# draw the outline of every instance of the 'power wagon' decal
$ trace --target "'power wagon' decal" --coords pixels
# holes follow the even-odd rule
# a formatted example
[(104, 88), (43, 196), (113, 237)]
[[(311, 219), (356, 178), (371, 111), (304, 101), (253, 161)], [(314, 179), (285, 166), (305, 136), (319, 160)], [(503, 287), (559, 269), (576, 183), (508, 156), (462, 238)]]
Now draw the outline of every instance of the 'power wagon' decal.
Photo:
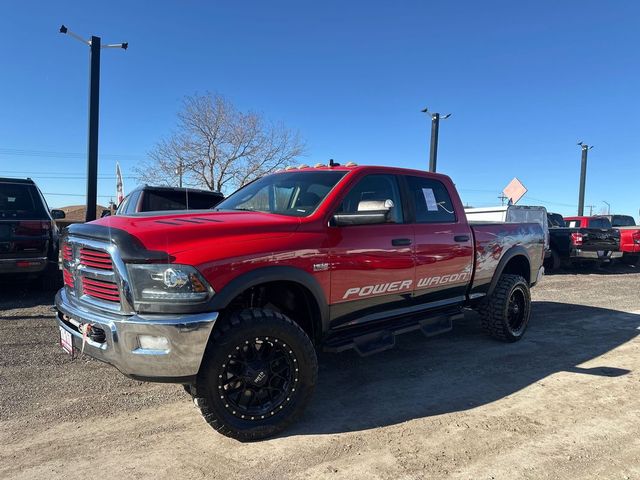
[[(409, 279), (360, 287), (352, 287), (346, 290), (342, 298), (345, 299), (356, 297), (364, 297), (386, 293), (397, 292), (411, 289), (413, 281)], [(425, 277), (418, 280), (417, 284), (417, 288), (426, 288), (438, 286), (451, 283), (456, 283), (469, 280), (471, 275), (467, 272), (461, 273), (429, 277)]]

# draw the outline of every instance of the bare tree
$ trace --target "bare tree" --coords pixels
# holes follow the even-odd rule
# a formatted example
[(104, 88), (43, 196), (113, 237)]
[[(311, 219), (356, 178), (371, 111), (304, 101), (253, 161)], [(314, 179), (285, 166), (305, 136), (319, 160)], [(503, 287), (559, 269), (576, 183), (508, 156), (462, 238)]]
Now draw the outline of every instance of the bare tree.
[(205, 94), (186, 97), (183, 102), (183, 108), (178, 114), (178, 124), (175, 132), (159, 141), (149, 153), (149, 159), (134, 169), (138, 178), (148, 183), (167, 185), (177, 185), (181, 180), (185, 185), (202, 187), (227, 193), (257, 178), (296, 161), (305, 152), (305, 145), (298, 133), (287, 129), (284, 125), (268, 123), (260, 114), (240, 111), (228, 100), (220, 95)]

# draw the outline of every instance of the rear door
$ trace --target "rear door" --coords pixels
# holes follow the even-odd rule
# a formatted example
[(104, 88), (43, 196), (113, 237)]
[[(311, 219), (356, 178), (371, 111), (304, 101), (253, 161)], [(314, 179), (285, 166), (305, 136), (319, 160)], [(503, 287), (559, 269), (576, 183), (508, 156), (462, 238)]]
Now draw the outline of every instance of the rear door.
[(445, 184), (438, 179), (418, 176), (405, 176), (409, 203), (413, 209), (415, 241), (416, 275), (415, 297), (419, 304), (433, 303), (445, 305), (464, 301), (467, 287), (472, 278), (474, 253), (472, 231), (465, 218), (456, 214), (458, 206), (454, 204)]
[(392, 200), (393, 205), (386, 223), (371, 225), (329, 226), (329, 245), (331, 273), (331, 289), (330, 300), (331, 324), (332, 328), (365, 323), (392, 314), (393, 310), (408, 306), (411, 301), (414, 279), (413, 236), (413, 226), (405, 222), (398, 178), (394, 175), (384, 174), (370, 174), (360, 179), (348, 191), (335, 213), (356, 213), (363, 202)]
[(51, 223), (36, 187), (32, 184), (4, 182), (0, 184), (0, 259), (7, 259), (45, 257), (48, 253)]

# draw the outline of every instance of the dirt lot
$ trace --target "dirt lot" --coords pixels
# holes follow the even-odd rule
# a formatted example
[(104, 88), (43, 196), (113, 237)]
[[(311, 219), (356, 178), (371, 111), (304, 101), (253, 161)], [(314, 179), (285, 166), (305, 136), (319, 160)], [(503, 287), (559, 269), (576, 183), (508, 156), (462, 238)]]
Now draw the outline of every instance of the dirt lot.
[(450, 334), (427, 340), (419, 334), (404, 335), (396, 349), (363, 359), (352, 353), (321, 356), (318, 390), (303, 420), (281, 438), (245, 445), (221, 436), (208, 427), (180, 386), (145, 384), (125, 378), (112, 368), (91, 360), (71, 361), (57, 345), (57, 328), (50, 311), (51, 295), (31, 291), (25, 286), (0, 285), (0, 478), (218, 478), (222, 479), (321, 478), (413, 479), (426, 478), (497, 479), (529, 478), (534, 479), (639, 479), (640, 473), (640, 271), (615, 266), (611, 269), (549, 276), (534, 291), (534, 314), (525, 340), (508, 346), (484, 337), (472, 312)]

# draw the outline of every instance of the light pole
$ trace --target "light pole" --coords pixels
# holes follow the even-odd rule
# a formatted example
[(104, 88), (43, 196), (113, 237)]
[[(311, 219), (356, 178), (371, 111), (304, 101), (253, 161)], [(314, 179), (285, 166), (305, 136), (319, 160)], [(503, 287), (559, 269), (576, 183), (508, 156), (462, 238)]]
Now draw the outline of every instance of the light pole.
[(127, 42), (116, 44), (101, 45), (101, 38), (93, 35), (90, 40), (86, 40), (68, 29), (65, 25), (61, 25), (59, 33), (66, 34), (90, 47), (90, 71), (89, 104), (88, 146), (87, 163), (87, 201), (85, 221), (89, 222), (96, 219), (97, 189), (98, 137), (99, 115), (100, 53), (102, 48), (120, 48), (125, 50), (129, 47)]
[(593, 146), (590, 146), (581, 141), (576, 144), (581, 146), (582, 155), (581, 158), (581, 167), (580, 180), (579, 195), (578, 212), (578, 216), (584, 216), (584, 204), (585, 188), (586, 180), (587, 158), (587, 154), (589, 150), (593, 148)]
[[(430, 149), (429, 166), (429, 172), (436, 172), (437, 162), (438, 134), (439, 136), (439, 123), (441, 119), (445, 120), (451, 116), (451, 113), (441, 116), (441, 114), (436, 112), (430, 113), (432, 122), (431, 135)], [(422, 113), (429, 114), (428, 107), (421, 110)]]
[(610, 207), (610, 203), (607, 203), (609, 202), (603, 200), (602, 202), (606, 204), (607, 206), (607, 215), (610, 215), (611, 208)]

